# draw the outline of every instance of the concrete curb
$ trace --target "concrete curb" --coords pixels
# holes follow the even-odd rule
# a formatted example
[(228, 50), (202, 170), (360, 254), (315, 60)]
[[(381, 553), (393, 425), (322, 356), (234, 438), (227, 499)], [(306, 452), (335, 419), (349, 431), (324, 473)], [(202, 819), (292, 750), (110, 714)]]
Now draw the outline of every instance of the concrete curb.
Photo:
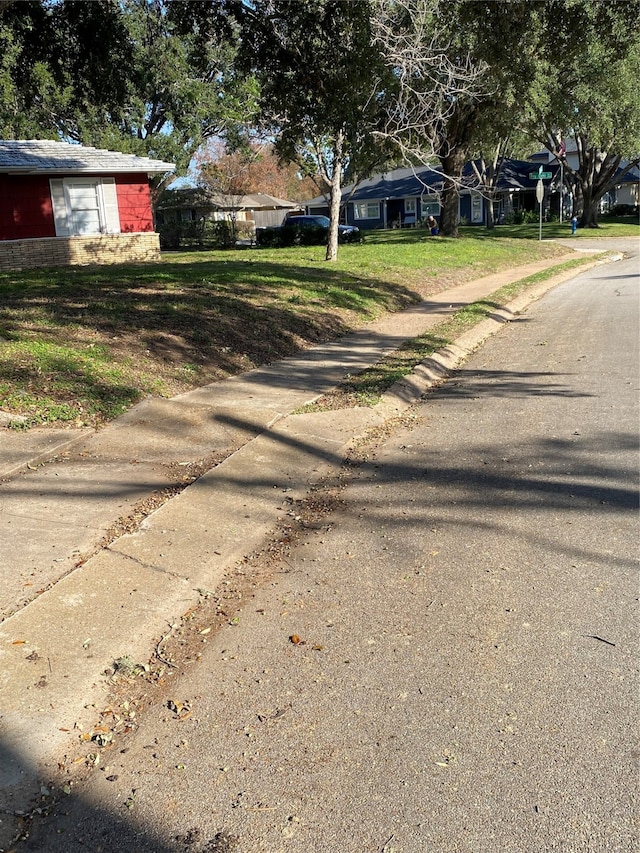
[[(607, 261), (598, 260), (574, 270), (563, 272), (531, 288), (494, 312), (492, 316), (482, 321), (458, 338), (450, 345), (434, 353), (418, 365), (411, 374), (400, 380), (386, 392), (377, 407), (381, 414), (388, 418), (394, 413), (399, 414), (419, 400), (422, 395), (445, 379), (475, 350), (519, 314), (553, 288), (583, 272)], [(611, 256), (608, 260), (620, 260), (623, 256)]]

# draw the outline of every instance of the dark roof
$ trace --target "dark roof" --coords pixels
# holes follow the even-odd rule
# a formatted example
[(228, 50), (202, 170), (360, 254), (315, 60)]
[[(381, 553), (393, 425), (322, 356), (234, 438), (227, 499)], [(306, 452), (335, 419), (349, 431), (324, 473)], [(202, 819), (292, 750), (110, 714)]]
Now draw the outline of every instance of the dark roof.
[(175, 164), (140, 156), (51, 140), (0, 140), (0, 172), (19, 174), (55, 174), (98, 173), (102, 174), (129, 173), (163, 174), (175, 170)]
[[(414, 168), (408, 167), (396, 169), (375, 176), (359, 183), (354, 192), (353, 185), (343, 187), (342, 200), (357, 201), (377, 200), (433, 195), (442, 192), (442, 171), (440, 166), (424, 166)], [(535, 173), (540, 165), (526, 161), (510, 159), (505, 161), (498, 182), (498, 190), (512, 189), (516, 190), (535, 189), (537, 181), (529, 178), (529, 174)], [(480, 187), (470, 162), (464, 166), (462, 180), (463, 188), (469, 190)], [(308, 206), (326, 205), (327, 201), (323, 195), (304, 203)], [(545, 165), (545, 171), (551, 171), (554, 175), (558, 167), (557, 165)]]

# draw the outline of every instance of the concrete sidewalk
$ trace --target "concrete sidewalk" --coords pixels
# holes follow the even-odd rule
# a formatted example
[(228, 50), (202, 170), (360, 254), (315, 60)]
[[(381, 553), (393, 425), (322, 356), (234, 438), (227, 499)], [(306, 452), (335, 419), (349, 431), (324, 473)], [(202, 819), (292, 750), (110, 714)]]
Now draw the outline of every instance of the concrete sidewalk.
[[(98, 433), (62, 430), (0, 431), (0, 503), (2, 610), (6, 617), (0, 625), (0, 681), (2, 696), (0, 723), (0, 814), (25, 809), (43, 780), (54, 778), (57, 761), (71, 740), (95, 724), (96, 708), (108, 690), (102, 672), (122, 655), (146, 662), (166, 628), (199, 600), (199, 589), (215, 590), (229, 567), (266, 542), (291, 500), (303, 497), (311, 486), (340, 465), (353, 438), (399, 414), (505, 321), (575, 271), (545, 282), (427, 362), (391, 390), (377, 407), (298, 415), (290, 413), (333, 388), (348, 373), (356, 373), (398, 347), (405, 340), (429, 329), (457, 308), (493, 293), (498, 287), (559, 263), (557, 259), (502, 273), (455, 288), (349, 336), (285, 361), (167, 400), (148, 399)], [(137, 529), (100, 546), (117, 519), (133, 514), (151, 494), (175, 489), (200, 473), (203, 463), (221, 460), (143, 520)], [(0, 822), (0, 849), (10, 835), (10, 817)]]

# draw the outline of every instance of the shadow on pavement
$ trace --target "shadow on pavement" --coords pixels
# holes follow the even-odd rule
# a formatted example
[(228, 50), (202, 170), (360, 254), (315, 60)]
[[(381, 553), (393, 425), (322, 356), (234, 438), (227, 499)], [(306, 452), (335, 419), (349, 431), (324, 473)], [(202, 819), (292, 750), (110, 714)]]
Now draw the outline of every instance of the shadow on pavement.
[[(188, 834), (169, 845), (157, 837), (151, 828), (136, 824), (133, 807), (129, 813), (126, 802), (121, 803), (121, 814), (94, 806), (79, 794), (66, 795), (58, 790), (57, 803), (47, 783), (43, 781), (39, 793), (28, 802), (24, 801), (14, 805), (4, 800), (0, 814), (0, 850), (16, 853), (185, 853), (216, 853), (221, 849), (216, 838), (199, 843), (199, 839)], [(21, 777), (34, 778), (34, 770), (29, 761), (19, 755), (0, 741), (0, 784), (2, 788), (19, 786)]]

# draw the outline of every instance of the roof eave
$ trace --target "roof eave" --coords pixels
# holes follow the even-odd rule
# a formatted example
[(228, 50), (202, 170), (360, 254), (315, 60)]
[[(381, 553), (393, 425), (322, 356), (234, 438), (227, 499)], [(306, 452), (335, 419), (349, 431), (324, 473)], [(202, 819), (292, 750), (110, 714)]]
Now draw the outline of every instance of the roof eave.
[(13, 168), (0, 166), (0, 174), (23, 175), (34, 175), (65, 176), (78, 174), (95, 175), (134, 174), (145, 174), (149, 177), (166, 174), (174, 170), (171, 168), (153, 170), (130, 168), (115, 169), (103, 168), (74, 168), (66, 169), (58, 167), (49, 169), (37, 168), (31, 168), (27, 169), (18, 167)]

